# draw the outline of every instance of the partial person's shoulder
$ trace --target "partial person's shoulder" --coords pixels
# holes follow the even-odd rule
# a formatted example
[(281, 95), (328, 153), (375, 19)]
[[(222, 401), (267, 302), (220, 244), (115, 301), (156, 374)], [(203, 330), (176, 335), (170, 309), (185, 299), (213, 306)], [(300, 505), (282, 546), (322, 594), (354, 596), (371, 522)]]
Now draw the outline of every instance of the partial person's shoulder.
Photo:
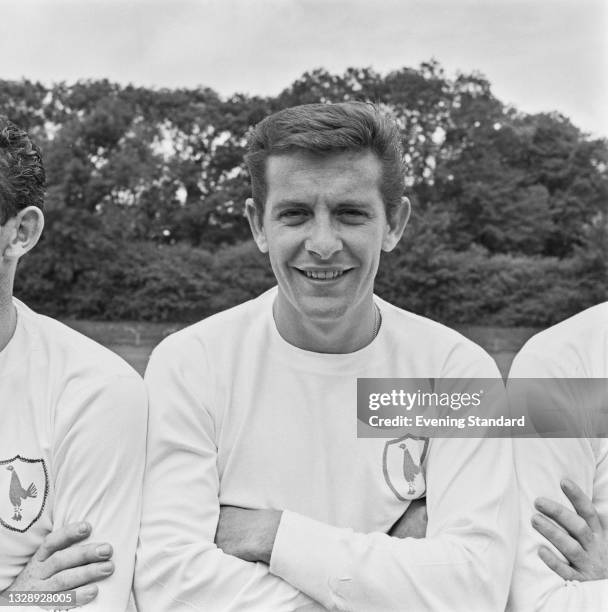
[(528, 340), (515, 358), (511, 376), (527, 376), (525, 368), (531, 373), (530, 366), (531, 362), (553, 366), (555, 375), (574, 377), (608, 377), (608, 302), (604, 302), (574, 315), (559, 323), (540, 332)]
[(272, 304), (277, 291), (275, 287), (259, 296), (226, 310), (217, 313), (184, 328), (168, 336), (159, 343), (152, 353), (156, 360), (186, 361), (190, 362), (208, 355), (214, 355), (242, 344), (249, 330), (268, 317), (272, 309)]
[(541, 347), (549, 349), (555, 347), (563, 348), (569, 345), (586, 344), (599, 336), (605, 335), (608, 330), (608, 301), (582, 311), (540, 332), (534, 336), (523, 346), (527, 349), (535, 349)]
[(433, 320), (402, 309), (376, 297), (383, 314), (383, 323), (386, 322), (395, 341), (400, 345), (410, 347), (421, 355), (431, 354), (436, 359), (452, 360), (456, 355), (467, 355), (468, 359), (493, 361), (489, 354), (480, 346), (456, 330)]
[(43, 353), (44, 359), (48, 361), (49, 367), (56, 371), (60, 370), (64, 371), (73, 378), (87, 377), (100, 379), (118, 377), (124, 377), (137, 379), (141, 377), (128, 363), (115, 353), (90, 338), (55, 319), (35, 312), (15, 298), (14, 302), (17, 310), (18, 324), (23, 326), (30, 337), (36, 351)]

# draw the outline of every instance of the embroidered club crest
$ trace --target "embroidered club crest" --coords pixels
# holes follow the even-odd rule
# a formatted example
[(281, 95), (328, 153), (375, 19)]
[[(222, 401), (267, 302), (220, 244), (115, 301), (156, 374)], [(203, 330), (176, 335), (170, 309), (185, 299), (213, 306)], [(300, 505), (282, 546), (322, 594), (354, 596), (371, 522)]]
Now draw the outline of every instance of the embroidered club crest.
[(426, 489), (425, 479), (422, 466), (428, 446), (428, 438), (415, 436), (409, 434), (400, 438), (388, 441), (385, 446), (383, 456), (383, 469), (385, 480), (390, 488), (399, 500), (404, 501), (416, 499), (422, 496)]
[(44, 508), (48, 492), (48, 477), (45, 463), (43, 459), (29, 459), (18, 456), (7, 460), (0, 460), (0, 524), (11, 531), (26, 532), (40, 517)]

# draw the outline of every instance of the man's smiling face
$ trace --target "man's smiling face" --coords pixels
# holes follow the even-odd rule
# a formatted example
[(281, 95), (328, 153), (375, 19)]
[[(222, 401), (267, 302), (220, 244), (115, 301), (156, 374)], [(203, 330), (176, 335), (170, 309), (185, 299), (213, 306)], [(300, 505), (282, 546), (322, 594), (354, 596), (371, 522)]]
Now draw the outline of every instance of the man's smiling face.
[(347, 315), (356, 326), (358, 316), (365, 302), (370, 306), (374, 280), (378, 267), (381, 250), (390, 250), (395, 246), (403, 230), (392, 230), (389, 224), (380, 191), (381, 164), (372, 152), (339, 152), (323, 156), (300, 153), (269, 156), (266, 168), (267, 197), (262, 219), (259, 212), (250, 202), (247, 210), (258, 247), (269, 253), (271, 264), (279, 286), (278, 304), (289, 313), (288, 317), (297, 317), (319, 322), (335, 320)]

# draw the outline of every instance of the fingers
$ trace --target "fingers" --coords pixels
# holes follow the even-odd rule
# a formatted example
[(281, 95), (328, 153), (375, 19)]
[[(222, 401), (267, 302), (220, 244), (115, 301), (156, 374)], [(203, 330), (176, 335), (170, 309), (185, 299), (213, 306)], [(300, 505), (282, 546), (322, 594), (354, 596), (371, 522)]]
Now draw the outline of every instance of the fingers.
[(69, 548), (55, 552), (41, 565), (42, 571), (42, 578), (47, 579), (61, 571), (68, 569), (109, 560), (113, 553), (112, 547), (108, 544), (92, 544), (72, 546)]
[(578, 515), (582, 517), (594, 533), (602, 533), (602, 526), (598, 514), (589, 496), (584, 493), (582, 489), (571, 480), (566, 479), (561, 482), (561, 488), (572, 504)]
[(565, 562), (560, 559), (549, 549), (547, 547), (541, 546), (538, 553), (540, 558), (549, 568), (565, 580), (571, 581), (578, 579), (578, 572)]
[(546, 498), (538, 498), (535, 502), (535, 507), (546, 516), (552, 519), (577, 541), (585, 549), (592, 544), (594, 535), (587, 521), (576, 513), (562, 505)]
[(92, 584), (82, 587), (80, 587), (74, 590), (76, 604), (76, 608), (82, 606), (90, 602), (95, 599), (98, 593), (98, 588), (96, 584)]
[(57, 604), (53, 604), (53, 610), (65, 610), (80, 607), (93, 601), (98, 596), (98, 589), (97, 585), (93, 584), (77, 588), (72, 590), (73, 596), (72, 603), (68, 605), (64, 604), (64, 605), (57, 606)]
[(114, 564), (110, 561), (106, 561), (101, 563), (96, 563), (64, 570), (51, 577), (47, 582), (47, 590), (54, 592), (70, 591), (80, 587), (91, 586), (91, 583), (108, 578), (114, 571)]
[(35, 556), (38, 561), (45, 561), (55, 552), (62, 550), (87, 538), (91, 532), (91, 525), (85, 522), (79, 523), (71, 523), (52, 532), (47, 535), (38, 549)]
[(576, 565), (580, 562), (584, 551), (582, 547), (578, 542), (562, 529), (540, 514), (537, 514), (532, 517), (532, 524), (535, 529), (557, 548), (571, 564)]

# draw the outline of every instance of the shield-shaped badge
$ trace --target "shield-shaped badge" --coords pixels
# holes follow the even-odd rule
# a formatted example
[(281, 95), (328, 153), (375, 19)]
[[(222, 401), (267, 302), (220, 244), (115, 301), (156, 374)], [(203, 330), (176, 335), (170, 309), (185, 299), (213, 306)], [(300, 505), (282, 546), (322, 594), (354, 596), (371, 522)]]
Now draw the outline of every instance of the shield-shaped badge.
[(28, 459), (18, 455), (10, 459), (0, 461), (0, 524), (11, 531), (25, 532), (39, 519), (43, 511), (48, 493), (48, 475), (44, 459)]
[(417, 499), (423, 495), (426, 489), (425, 478), (422, 465), (425, 458), (429, 439), (425, 437), (414, 436), (409, 434), (400, 438), (388, 441), (385, 446), (383, 456), (383, 470), (386, 482), (398, 499), (402, 501)]

